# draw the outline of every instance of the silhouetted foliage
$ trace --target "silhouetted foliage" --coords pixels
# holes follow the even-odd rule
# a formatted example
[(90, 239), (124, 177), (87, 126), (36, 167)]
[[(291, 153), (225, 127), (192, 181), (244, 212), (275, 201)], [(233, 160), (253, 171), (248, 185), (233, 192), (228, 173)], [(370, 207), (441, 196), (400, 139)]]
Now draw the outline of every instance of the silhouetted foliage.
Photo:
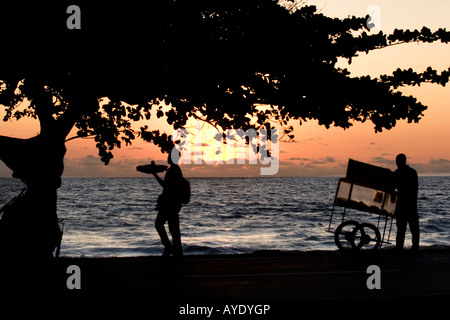
[[(156, 144), (165, 152), (170, 148), (167, 134), (145, 127), (136, 132), (130, 127), (133, 121), (150, 118), (150, 111), (157, 109), (157, 117), (164, 116), (175, 129), (185, 126), (189, 117), (196, 117), (223, 129), (259, 127), (275, 121), (284, 127), (289, 138), (294, 138), (287, 121), (317, 119), (320, 125), (348, 128), (356, 122), (372, 121), (376, 132), (392, 128), (398, 120), (419, 121), (426, 107), (415, 98), (394, 90), (399, 87), (429, 82), (445, 85), (449, 78), (450, 69), (440, 73), (430, 68), (422, 72), (398, 69), (391, 75), (354, 77), (348, 70), (336, 67), (339, 57), (350, 61), (359, 55), (389, 46), (410, 42), (449, 42), (450, 34), (442, 28), (434, 32), (425, 27), (420, 30), (396, 30), (391, 34), (371, 34), (366, 27), (367, 17), (331, 18), (319, 13), (314, 6), (303, 6), (294, 11), (287, 10), (271, 0), (228, 0), (212, 1), (173, 0), (169, 1), (131, 2), (79, 3), (82, 14), (82, 30), (68, 30), (65, 25), (67, 3), (49, 4), (18, 4), (1, 11), (2, 47), (0, 103), (7, 107), (4, 120), (37, 117), (43, 128), (56, 121), (65, 129), (59, 132), (66, 137), (72, 127), (76, 125), (80, 137), (94, 135), (101, 159), (107, 164), (112, 157), (112, 150), (139, 137)], [(163, 114), (161, 102), (171, 105), (171, 109)], [(99, 100), (108, 97), (107, 103), (100, 109)], [(258, 109), (257, 105), (269, 105), (270, 109)], [(24, 109), (23, 100), (31, 101)]]

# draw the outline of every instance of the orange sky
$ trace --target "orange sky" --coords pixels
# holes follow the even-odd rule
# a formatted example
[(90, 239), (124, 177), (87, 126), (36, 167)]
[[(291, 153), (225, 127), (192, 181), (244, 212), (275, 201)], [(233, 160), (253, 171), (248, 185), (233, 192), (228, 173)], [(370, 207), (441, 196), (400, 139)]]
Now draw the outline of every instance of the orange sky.
[[(280, 143), (278, 176), (311, 176), (344, 175), (348, 158), (369, 162), (394, 169), (394, 159), (396, 154), (403, 152), (408, 156), (409, 163), (422, 175), (439, 174), (450, 175), (450, 86), (444, 87), (426, 84), (419, 87), (400, 88), (403, 93), (417, 97), (421, 102), (429, 107), (419, 125), (400, 122), (392, 130), (375, 134), (371, 123), (357, 124), (348, 130), (337, 128), (325, 129), (313, 121), (307, 122), (300, 126), (294, 123), (295, 143)], [(324, 14), (341, 18), (351, 15), (364, 16), (369, 5), (375, 4), (380, 7), (381, 19), (381, 27), (384, 32), (389, 32), (396, 28), (420, 28), (425, 25), (433, 30), (443, 26), (450, 31), (450, 0), (406, 1), (401, 0), (391, 1), (318, 0), (314, 1), (310, 0), (307, 4), (317, 4)], [(64, 176), (144, 176), (135, 170), (135, 165), (148, 163), (152, 159), (162, 163), (167, 159), (153, 145), (136, 140), (131, 147), (125, 147), (115, 152), (115, 157), (109, 166), (104, 166), (97, 155), (94, 140), (77, 139), (67, 143)], [(413, 43), (374, 51), (354, 59), (352, 65), (347, 65), (346, 61), (341, 61), (341, 66), (346, 67), (355, 75), (370, 75), (389, 74), (397, 68), (412, 68), (419, 73), (430, 66), (440, 71), (450, 67), (450, 45), (436, 44), (417, 44)], [(182, 165), (185, 176), (260, 176), (260, 166), (254, 165)], [(38, 134), (38, 124), (28, 118), (20, 122), (0, 123), (0, 135), (5, 135), (25, 138)], [(154, 116), (148, 123), (150, 128), (161, 128), (171, 133), (172, 129)], [(0, 176), (10, 176), (12, 172), (0, 163)]]

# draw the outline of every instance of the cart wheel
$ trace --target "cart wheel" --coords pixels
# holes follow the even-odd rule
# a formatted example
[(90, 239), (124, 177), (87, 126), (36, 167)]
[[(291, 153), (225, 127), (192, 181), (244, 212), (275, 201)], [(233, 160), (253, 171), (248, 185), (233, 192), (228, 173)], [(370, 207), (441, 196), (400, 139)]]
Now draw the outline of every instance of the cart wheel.
[(365, 248), (369, 250), (376, 250), (380, 247), (381, 241), (381, 236), (379, 231), (377, 227), (372, 224), (367, 223), (363, 223), (359, 225), (357, 230), (355, 230), (355, 238), (356, 238), (360, 239), (359, 244)]
[(339, 249), (344, 251), (349, 250), (358, 250), (362, 245), (361, 241), (355, 244), (355, 239), (359, 229), (359, 223), (355, 221), (349, 220), (345, 221), (338, 226), (335, 231), (334, 238), (336, 244)]

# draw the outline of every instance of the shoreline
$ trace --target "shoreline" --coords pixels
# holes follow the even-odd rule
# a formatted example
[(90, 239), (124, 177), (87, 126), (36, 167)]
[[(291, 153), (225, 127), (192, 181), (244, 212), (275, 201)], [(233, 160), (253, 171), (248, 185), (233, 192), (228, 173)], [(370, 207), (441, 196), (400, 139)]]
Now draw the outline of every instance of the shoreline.
[[(265, 255), (276, 255), (280, 256), (293, 255), (301, 255), (330, 254), (350, 254), (351, 256), (352, 251), (346, 253), (341, 251), (334, 245), (332, 249), (321, 249), (301, 250), (295, 249), (291, 250), (283, 249), (260, 249), (249, 252), (240, 252), (232, 253), (234, 252), (214, 253), (193, 253), (185, 254), (185, 257), (232, 257), (234, 256), (239, 257)], [(157, 258), (161, 258), (162, 252), (161, 248), (161, 253), (148, 255), (143, 254), (135, 255), (106, 255), (102, 256), (92, 255), (82, 255), (78, 256), (70, 255), (60, 255), (57, 259), (122, 259)], [(450, 251), (450, 245), (444, 244), (434, 244), (426, 246), (421, 246), (419, 252), (446, 251), (446, 250)], [(394, 250), (394, 245), (387, 246), (386, 245), (374, 252), (372, 252), (373, 254), (390, 252)], [(367, 254), (371, 252), (363, 249), (358, 251), (353, 252), (355, 253)], [(406, 244), (403, 253), (406, 253), (410, 251), (410, 246)]]

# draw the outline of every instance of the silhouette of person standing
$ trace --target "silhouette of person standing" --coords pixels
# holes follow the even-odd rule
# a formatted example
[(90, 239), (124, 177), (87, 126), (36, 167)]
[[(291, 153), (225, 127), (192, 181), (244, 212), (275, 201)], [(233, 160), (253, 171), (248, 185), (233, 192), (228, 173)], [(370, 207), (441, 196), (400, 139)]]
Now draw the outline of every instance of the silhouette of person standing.
[(406, 157), (403, 153), (396, 156), (396, 163), (398, 168), (394, 173), (395, 185), (398, 192), (398, 196), (396, 210), (395, 214), (396, 216), (397, 234), (396, 239), (396, 249), (400, 250), (403, 249), (407, 224), (408, 224), (412, 235), (412, 250), (419, 250), (419, 240), (420, 234), (418, 212), (417, 208), (418, 188), (418, 176), (416, 171), (408, 165), (406, 163)]
[[(170, 152), (168, 158), (168, 164), (170, 165), (163, 180), (154, 172), (153, 174), (159, 183), (163, 187), (163, 191), (159, 197), (158, 197), (156, 209), (158, 212), (155, 222), (155, 227), (161, 239), (164, 249), (163, 256), (168, 256), (173, 255), (178, 256), (182, 256), (183, 252), (182, 251), (179, 221), (179, 214), (182, 204), (179, 193), (182, 176), (182, 172), (178, 164), (179, 157), (172, 157), (172, 152)], [(172, 244), (169, 239), (165, 227), (165, 222), (168, 222), (169, 231), (172, 237)]]

